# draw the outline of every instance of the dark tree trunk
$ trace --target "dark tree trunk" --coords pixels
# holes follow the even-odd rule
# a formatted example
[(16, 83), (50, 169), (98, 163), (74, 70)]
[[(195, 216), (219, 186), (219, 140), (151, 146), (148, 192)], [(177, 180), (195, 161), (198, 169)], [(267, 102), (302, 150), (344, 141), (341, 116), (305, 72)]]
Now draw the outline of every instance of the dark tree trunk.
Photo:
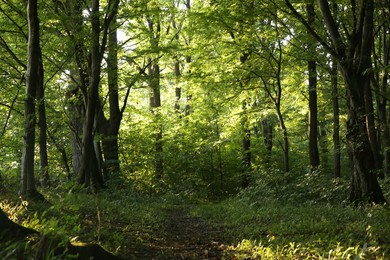
[[(107, 61), (108, 73), (109, 105), (109, 119), (98, 120), (101, 122), (99, 123), (105, 122), (99, 126), (105, 128), (100, 131), (103, 134), (102, 141), (104, 160), (104, 165), (103, 169), (105, 173), (105, 179), (109, 178), (110, 175), (119, 173), (120, 169), (118, 138), (119, 130), (122, 117), (122, 112), (119, 108), (118, 78), (118, 53), (117, 26), (115, 15), (109, 27), (108, 36), (108, 56)], [(100, 111), (102, 117), (104, 117), (103, 111)], [(116, 15), (116, 10), (112, 10)]]
[(21, 239), (29, 235), (36, 234), (38, 234), (38, 232), (32, 229), (28, 228), (26, 228), (10, 220), (1, 208), (0, 209), (0, 231), (1, 229), (0, 236), (0, 240), (6, 240)]
[[(317, 92), (317, 74), (316, 61), (312, 58), (315, 54), (315, 50), (316, 46), (309, 42), (308, 50), (309, 48), (309, 55), (311, 56), (308, 61), (308, 79), (309, 101), (309, 155), (311, 170), (314, 171), (318, 168), (320, 164), (320, 160), (318, 148), (318, 131)], [(310, 25), (314, 22), (315, 17), (314, 6), (314, 1), (310, 1), (310, 3), (306, 5), (308, 16), (308, 21)]]
[(283, 148), (284, 166), (284, 170), (286, 173), (290, 171), (289, 156), (289, 142), (287, 129), (285, 125), (283, 116), (280, 109), (280, 106), (277, 106), (276, 108), (279, 121), (281, 129), (282, 129), (283, 137), (283, 143), (282, 150)]
[(180, 107), (181, 91), (181, 87), (178, 85), (180, 76), (181, 76), (180, 66), (180, 62), (178, 61), (176, 61), (174, 65), (175, 76), (176, 78), (175, 96), (175, 102), (174, 109), (175, 107), (175, 112), (180, 114)]
[(243, 113), (241, 121), (242, 133), (243, 133), (242, 140), (242, 157), (241, 161), (242, 165), (242, 178), (241, 183), (242, 188), (246, 188), (248, 187), (250, 183), (249, 174), (251, 170), (251, 165), (252, 165), (251, 161), (252, 157), (251, 150), (251, 139), (250, 130), (248, 126), (248, 116), (246, 115), (246, 111), (248, 104), (249, 100), (245, 101), (244, 100), (243, 109)]
[[(162, 142), (163, 135), (161, 121), (161, 110), (160, 112), (161, 105), (160, 82), (160, 68), (158, 58), (153, 62), (150, 58), (151, 64), (148, 69), (149, 77), (149, 86), (151, 91), (150, 102), (150, 106), (151, 110), (155, 117), (156, 129), (154, 130), (155, 162), (155, 178), (158, 180), (162, 178), (164, 170), (163, 163), (163, 140)], [(151, 17), (148, 17), (147, 21), (149, 29), (151, 36), (150, 44), (153, 49), (157, 50), (159, 47), (161, 28), (159, 17), (155, 17), (156, 21), (152, 20)]]
[(26, 94), (24, 104), (24, 138), (21, 169), (21, 185), (20, 194), (22, 196), (34, 199), (42, 199), (42, 195), (40, 195), (36, 189), (35, 181), (34, 164), (35, 136), (35, 125), (36, 121), (35, 104), (37, 89), (39, 82), (39, 55), (40, 51), (39, 40), (39, 23), (37, 9), (37, 0), (29, 0), (27, 5), (29, 33), (28, 42), (28, 61), (26, 77)]
[(91, 41), (92, 39), (91, 56), (91, 74), (87, 102), (86, 116), (83, 128), (82, 147), (82, 154), (81, 167), (79, 177), (79, 182), (87, 186), (91, 186), (94, 188), (99, 188), (103, 185), (102, 181), (101, 172), (97, 169), (97, 160), (94, 145), (94, 126), (96, 111), (98, 100), (98, 92), (100, 80), (101, 61), (100, 54), (100, 45), (99, 38), (100, 34), (99, 9), (99, 0), (92, 0), (91, 16), (92, 30)]
[(372, 75), (371, 54), (372, 54), (374, 26), (373, 22), (374, 0), (362, 0), (350, 2), (351, 8), (345, 11), (353, 12), (352, 16), (356, 17), (349, 26), (353, 28), (346, 40), (339, 31), (336, 20), (330, 9), (328, 1), (324, 0), (318, 0), (321, 13), (330, 38), (331, 42), (326, 41), (318, 35), (315, 31), (302, 17), (295, 9), (289, 0), (285, 0), (286, 4), (296, 17), (303, 23), (313, 36), (336, 59), (340, 67), (347, 91), (348, 115), (347, 134), (353, 166), (351, 177), (350, 192), (349, 200), (356, 204), (362, 202), (385, 203), (386, 201), (377, 180), (375, 163), (377, 151), (374, 150), (376, 146), (374, 138), (375, 127), (372, 122), (371, 114), (372, 108), (371, 87), (370, 83)]
[(349, 101), (347, 129), (347, 138), (351, 152), (353, 169), (351, 177), (351, 182), (349, 200), (352, 202), (357, 203), (365, 201), (368, 202), (381, 203), (386, 202), (381, 189), (378, 183), (375, 171), (376, 168), (374, 155), (371, 148), (369, 132), (368, 133), (365, 97), (366, 92), (364, 88), (369, 88), (370, 84), (370, 75), (366, 75), (362, 72), (357, 75), (353, 70), (349, 70), (346, 68), (342, 68), (344, 80), (347, 84), (347, 97)]
[(161, 106), (160, 83), (160, 68), (158, 64), (154, 63), (149, 68), (149, 76), (150, 78), (149, 85), (151, 89), (150, 104), (151, 111), (154, 115), (155, 119), (156, 127), (153, 134), (154, 135), (155, 157), (155, 175), (156, 179), (161, 179), (163, 176), (163, 149), (162, 136), (163, 138), (162, 128), (160, 120), (160, 112), (159, 110)]
[(265, 162), (266, 166), (270, 166), (269, 164), (271, 160), (273, 145), (273, 127), (269, 119), (265, 119), (261, 121), (262, 129), (262, 134), (263, 140), (267, 153), (265, 158)]
[(383, 157), (383, 169), (380, 173), (380, 177), (383, 178), (387, 175), (390, 175), (390, 142), (389, 127), (387, 105), (388, 103), (386, 94), (388, 88), (389, 72), (384, 69), (389, 66), (390, 54), (390, 38), (388, 32), (390, 29), (390, 22), (386, 22), (388, 23), (383, 24), (382, 32), (379, 33), (379, 37), (381, 41), (378, 48), (379, 50), (375, 53), (374, 62), (376, 68), (384, 68), (381, 70), (375, 70), (373, 80), (376, 96), (375, 94), (377, 108), (379, 128), (378, 136), (380, 141), (381, 149)]
[(244, 188), (248, 187), (250, 183), (249, 174), (251, 167), (251, 140), (250, 133), (249, 129), (244, 129), (244, 134), (242, 142), (242, 168), (243, 173), (242, 180), (242, 188)]
[(39, 66), (38, 70), (39, 78), (39, 82), (37, 86), (37, 92), (36, 96), (38, 105), (38, 116), (39, 138), (39, 145), (40, 165), (40, 169), (41, 185), (47, 185), (49, 181), (49, 169), (47, 149), (47, 131), (46, 110), (45, 106), (44, 85), (44, 71), (43, 66), (42, 55), (39, 51)]
[(330, 72), (331, 73), (332, 95), (333, 118), (333, 175), (336, 179), (337, 178), (341, 177), (341, 157), (340, 134), (340, 116), (339, 109), (338, 86), (338, 69), (337, 62), (333, 59)]
[(318, 134), (317, 101), (317, 92), (316, 87), (317, 83), (316, 62), (312, 60), (308, 61), (309, 77), (309, 151), (310, 165), (312, 170), (316, 170), (320, 165), (320, 161), (318, 147)]

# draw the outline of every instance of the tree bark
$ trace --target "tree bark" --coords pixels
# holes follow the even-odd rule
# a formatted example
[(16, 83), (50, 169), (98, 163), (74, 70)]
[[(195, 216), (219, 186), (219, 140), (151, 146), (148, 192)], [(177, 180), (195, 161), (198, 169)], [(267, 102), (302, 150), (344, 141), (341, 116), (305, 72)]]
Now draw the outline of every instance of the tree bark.
[(272, 154), (273, 144), (273, 127), (269, 119), (264, 119), (261, 121), (262, 131), (263, 143), (264, 143), (267, 153), (265, 159), (265, 165), (268, 167), (270, 163)]
[[(104, 164), (103, 169), (105, 173), (104, 175), (106, 179), (113, 174), (117, 174), (120, 172), (120, 168), (118, 140), (119, 129), (122, 118), (122, 113), (119, 107), (118, 78), (118, 56), (117, 23), (115, 18), (116, 10), (111, 10), (111, 12), (115, 12), (114, 18), (110, 24), (108, 34), (108, 52), (107, 61), (108, 73), (107, 73), (109, 97), (109, 119), (104, 118), (103, 120), (99, 120), (100, 128), (103, 126), (105, 128), (100, 131), (103, 135), (102, 139), (102, 143), (104, 159)], [(101, 108), (100, 114), (104, 117), (104, 114)]]
[[(154, 61), (150, 62), (151, 64), (148, 69), (149, 77), (149, 86), (151, 91), (150, 102), (150, 106), (151, 110), (154, 115), (155, 119), (156, 129), (155, 128), (154, 133), (155, 159), (155, 178), (158, 180), (162, 178), (164, 170), (163, 159), (163, 144), (162, 140), (163, 136), (161, 121), (161, 111), (159, 111), (161, 107), (160, 79), (160, 68), (158, 58)], [(147, 22), (149, 27), (150, 39), (150, 45), (153, 50), (157, 51), (159, 47), (161, 28), (159, 14), (154, 17), (148, 17)]]
[(91, 72), (87, 103), (86, 115), (83, 128), (82, 145), (82, 157), (79, 178), (79, 182), (87, 186), (92, 186), (92, 188), (99, 188), (103, 185), (100, 171), (96, 169), (97, 158), (94, 149), (94, 126), (96, 111), (98, 100), (98, 92), (100, 80), (101, 61), (100, 54), (100, 43), (99, 39), (100, 35), (99, 0), (92, 0), (91, 17), (92, 31), (91, 38), (92, 42), (91, 53)]
[[(312, 171), (314, 171), (318, 168), (320, 164), (320, 160), (318, 148), (318, 123), (317, 100), (317, 73), (316, 62), (314, 59), (315, 50), (316, 46), (309, 42), (308, 48), (310, 56), (308, 62), (308, 80), (309, 102), (309, 152), (310, 166)], [(314, 1), (310, 1), (306, 6), (308, 17), (308, 22), (311, 26), (313, 24), (315, 17), (314, 5)]]
[(242, 188), (246, 188), (249, 186), (250, 182), (249, 174), (250, 172), (252, 163), (251, 162), (252, 157), (251, 150), (251, 139), (250, 130), (248, 126), (248, 118), (246, 114), (246, 111), (248, 104), (247, 105), (248, 100), (246, 100), (243, 104), (243, 113), (241, 121), (242, 133), (243, 133), (242, 140), (242, 157), (241, 161), (242, 165), (242, 177), (241, 184)]
[(39, 81), (37, 85), (37, 92), (36, 96), (38, 105), (38, 116), (39, 138), (39, 145), (40, 165), (40, 169), (41, 185), (48, 185), (49, 179), (49, 167), (47, 149), (47, 132), (46, 109), (45, 105), (44, 84), (44, 73), (42, 55), (41, 50), (39, 53), (39, 66), (38, 71), (39, 77)]
[(26, 78), (26, 94), (24, 104), (24, 138), (21, 169), (21, 185), (20, 194), (23, 196), (34, 199), (42, 199), (42, 195), (37, 192), (35, 182), (34, 161), (35, 139), (35, 125), (36, 121), (35, 104), (37, 90), (39, 82), (39, 55), (40, 51), (39, 40), (39, 23), (37, 9), (37, 0), (30, 0), (27, 2), (28, 24), (29, 28), (28, 45), (28, 60)]
[(386, 176), (390, 175), (390, 142), (389, 127), (387, 105), (388, 103), (386, 94), (388, 90), (387, 84), (388, 86), (389, 72), (385, 68), (390, 66), (389, 62), (390, 58), (390, 38), (388, 32), (390, 29), (390, 21), (387, 21), (382, 25), (381, 32), (378, 32), (378, 37), (380, 41), (378, 49), (374, 54), (374, 63), (376, 68), (382, 68), (377, 70), (374, 72), (373, 83), (375, 89), (374, 92), (375, 94), (378, 117), (378, 127), (379, 125), (378, 137), (383, 157), (383, 169), (380, 173), (380, 177), (383, 178)]
[(338, 70), (337, 61), (333, 59), (330, 72), (331, 73), (332, 95), (333, 120), (333, 177), (337, 178), (341, 177), (341, 157), (340, 134), (340, 116), (339, 109), (338, 86)]
[(162, 136), (163, 138), (162, 128), (160, 120), (160, 112), (159, 110), (161, 106), (160, 83), (160, 68), (158, 64), (153, 64), (150, 68), (149, 72), (151, 77), (150, 81), (150, 85), (152, 89), (152, 95), (151, 100), (152, 98), (151, 107), (152, 111), (155, 115), (156, 124), (156, 128), (154, 133), (155, 143), (155, 173), (156, 179), (161, 179), (163, 175), (163, 149)]

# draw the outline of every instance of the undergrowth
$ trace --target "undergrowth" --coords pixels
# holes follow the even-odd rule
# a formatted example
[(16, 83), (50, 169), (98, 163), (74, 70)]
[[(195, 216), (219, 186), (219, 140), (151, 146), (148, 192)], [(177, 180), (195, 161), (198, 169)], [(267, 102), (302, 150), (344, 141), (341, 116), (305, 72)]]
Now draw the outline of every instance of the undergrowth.
[[(367, 205), (359, 207), (351, 207), (346, 201), (349, 183), (346, 179), (333, 179), (319, 172), (311, 174), (287, 173), (269, 170), (256, 172), (253, 176), (254, 182), (246, 189), (237, 191), (235, 195), (216, 202), (205, 201), (207, 195), (182, 192), (178, 193), (166, 190), (158, 193), (147, 193), (137, 190), (136, 185), (129, 181), (114, 180), (98, 194), (94, 194), (73, 183), (65, 182), (56, 184), (54, 188), (40, 188), (49, 203), (30, 203), (20, 200), (17, 195), (18, 181), (4, 178), (0, 198), (1, 208), (9, 215), (12, 220), (27, 227), (33, 228), (44, 234), (56, 237), (62, 241), (98, 243), (108, 250), (124, 258), (137, 259), (131, 255), (134, 251), (150, 250), (149, 244), (157, 244), (167, 208), (184, 207), (190, 209), (192, 215), (208, 220), (211, 225), (220, 227), (224, 231), (225, 243), (222, 247), (225, 259), (385, 259), (390, 257), (390, 211), (388, 205)], [(0, 241), (1, 250), (0, 259), (30, 259), (39, 245), (39, 238), (32, 237), (22, 242)], [(390, 179), (380, 181), (386, 197), (390, 198)]]
[[(205, 217), (214, 225), (223, 226), (227, 234), (234, 242), (226, 249), (225, 259), (386, 259), (390, 257), (390, 211), (388, 205), (367, 205), (359, 207), (349, 206), (346, 201), (348, 189), (348, 181), (343, 179), (332, 179), (320, 173), (302, 175), (290, 173), (286, 174), (277, 171), (272, 173), (268, 172), (257, 172), (256, 182), (248, 188), (240, 191), (237, 196), (214, 204), (203, 204), (192, 211), (193, 215)], [(385, 195), (389, 195), (389, 180), (381, 182)]]

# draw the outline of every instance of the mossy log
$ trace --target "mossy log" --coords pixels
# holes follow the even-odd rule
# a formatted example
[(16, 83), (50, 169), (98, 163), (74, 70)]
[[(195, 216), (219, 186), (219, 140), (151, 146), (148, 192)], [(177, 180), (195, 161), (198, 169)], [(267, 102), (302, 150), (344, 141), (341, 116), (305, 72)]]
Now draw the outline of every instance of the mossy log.
[(105, 250), (104, 248), (97, 244), (85, 243), (73, 244), (69, 241), (64, 243), (59, 239), (53, 238), (47, 235), (42, 235), (36, 230), (24, 227), (10, 220), (0, 207), (0, 240), (6, 241), (13, 240), (22, 240), (31, 235), (36, 235), (41, 237), (36, 252), (35, 259), (39, 260), (42, 259), (47, 259), (47, 257), (64, 256), (73, 255), (72, 259), (82, 259), (109, 260), (122, 259)]
[(26, 236), (36, 234), (40, 234), (36, 230), (24, 227), (10, 220), (1, 208), (0, 211), (0, 238), (3, 239), (12, 240), (25, 238)]

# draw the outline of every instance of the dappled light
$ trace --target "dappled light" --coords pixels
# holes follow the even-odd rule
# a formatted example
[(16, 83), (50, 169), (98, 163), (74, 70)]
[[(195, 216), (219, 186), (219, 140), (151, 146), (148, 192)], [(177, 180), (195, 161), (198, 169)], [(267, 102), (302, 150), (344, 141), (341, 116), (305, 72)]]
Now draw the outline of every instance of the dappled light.
[(390, 63), (390, 0), (329, 1), (247, 0), (101, 0), (80, 1), (3, 0), (0, 4), (0, 259), (98, 259), (227, 259), (390, 259), (390, 136), (389, 103)]

